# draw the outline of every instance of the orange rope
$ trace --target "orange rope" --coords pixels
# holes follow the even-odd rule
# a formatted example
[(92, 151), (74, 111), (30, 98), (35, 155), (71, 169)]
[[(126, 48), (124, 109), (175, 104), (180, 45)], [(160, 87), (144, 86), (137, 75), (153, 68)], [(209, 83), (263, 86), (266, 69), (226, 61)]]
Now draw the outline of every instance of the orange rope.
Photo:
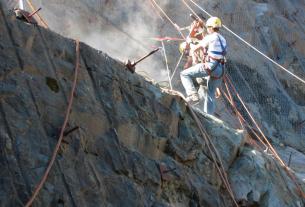
[[(45, 28), (50, 29), (45, 23), (42, 19), (38, 13), (34, 14), (37, 16), (40, 21), (45, 27)], [(33, 6), (29, 0), (27, 0), (27, 1), (29, 5), (33, 11), (34, 13), (36, 11)]]
[(232, 106), (232, 102), (225, 92), (223, 88), (220, 86), (220, 88), (226, 97), (227, 99), (231, 104)]
[(182, 0), (187, 7), (194, 13), (199, 20), (203, 22), (202, 20), (191, 8), (184, 0)]
[[(232, 83), (226, 74), (225, 75), (225, 79), (224, 77), (225, 81), (227, 78), (230, 83), (237, 96), (241, 102), (248, 114), (257, 128), (262, 135), (263, 137), (266, 141), (270, 147), (274, 152), (277, 156), (278, 157), (279, 157), (274, 149), (268, 140), (265, 136), (264, 134), (256, 122), (246, 106), (245, 105), (243, 101), (240, 97), (233, 85)], [(283, 162), (282, 160), (279, 161)]]
[(216, 107), (214, 109), (223, 117), (236, 129), (240, 129), (237, 127), (227, 118), (219, 111), (218, 111)]
[[(157, 23), (163, 34), (166, 36), (165, 32), (164, 31), (157, 20), (152, 11), (150, 5), (149, 6), (149, 8), (153, 16), (153, 17)], [(171, 48), (172, 47), (176, 52), (177, 53), (179, 54), (179, 52), (175, 49), (171, 43), (170, 41)], [(151, 0), (147, 0), (151, 3), (150, 4), (152, 4), (153, 7), (153, 4), (149, 1)], [(163, 21), (165, 23), (161, 16), (159, 15)], [(155, 9), (158, 14), (159, 14), (157, 10)], [(153, 39), (157, 39), (159, 38), (155, 38)]]
[(256, 148), (257, 149), (263, 151), (264, 151), (251, 137), (248, 133), (249, 138), (251, 142)]
[(238, 113), (238, 111), (235, 106), (232, 95), (229, 89), (229, 87), (225, 78), (224, 76), (225, 87), (226, 86), (228, 93), (230, 97), (231, 103), (237, 115), (237, 117), (239, 121), (241, 126), (242, 126), (243, 130), (245, 130), (245, 128), (242, 121), (240, 120), (240, 116), (239, 118), (237, 111)]
[[(269, 148), (261, 139), (256, 133), (253, 129), (243, 117), (240, 113), (240, 112), (237, 111), (237, 113), (240, 117), (247, 125), (256, 136), (259, 140), (271, 153), (272, 154), (277, 158), (277, 155), (271, 150)], [(227, 98), (228, 98), (228, 97), (224, 91), (223, 91), (223, 95), (224, 93)], [(263, 152), (264, 150), (262, 148), (257, 145)], [(232, 104), (230, 101), (230, 100), (228, 101)], [(254, 140), (251, 141), (255, 142)], [(222, 88), (220, 89), (224, 90)], [(249, 136), (251, 137), (250, 134)]]
[(165, 25), (173, 36), (175, 38), (176, 38), (174, 34), (173, 34), (171, 30), (166, 23), (160, 14), (157, 10), (156, 8), (151, 1), (152, 0), (147, 0), (151, 5), (154, 9), (158, 15), (164, 23)]
[[(194, 112), (191, 106), (186, 100), (184, 96), (180, 92), (172, 90), (166, 89), (162, 89), (163, 91), (175, 93), (179, 95), (186, 103), (188, 107), (200, 130), (205, 141), (214, 163), (221, 178), (223, 182), (227, 189), (227, 190), (235, 205), (238, 207), (238, 205), (234, 197), (233, 192), (230, 186), (224, 167), (220, 156), (211, 139), (202, 125), (197, 116)], [(218, 158), (221, 169), (220, 169), (212, 151), (210, 147), (210, 145), (211, 145), (217, 158)]]
[(68, 107), (66, 113), (65, 119), (63, 124), (62, 127), (58, 141), (53, 153), (51, 160), (42, 179), (39, 184), (34, 193), (28, 202), (25, 206), (26, 207), (30, 206), (30, 205), (33, 201), (38, 193), (40, 189), (44, 183), (51, 168), (55, 160), (57, 153), (58, 150), (62, 140), (65, 127), (67, 123), (73, 99), (73, 96), (77, 78), (78, 67), (79, 63), (79, 43), (78, 39), (75, 39), (76, 43), (76, 63), (75, 67), (74, 80), (71, 91), (70, 95), (70, 99)]
[[(247, 125), (256, 136), (259, 140), (265, 147), (269, 149), (268, 147), (261, 139), (256, 133), (253, 129), (243, 117), (240, 113), (240, 112), (237, 111), (238, 114), (241, 118)], [(257, 147), (255, 148), (258, 148), (263, 151), (264, 151), (251, 137), (248, 133), (247, 133), (249, 137), (251, 142), (253, 142), (251, 143)], [(228, 98), (228, 97), (222, 88), (221, 88), (226, 97)], [(271, 150), (270, 152), (276, 157), (276, 156)], [(232, 120), (234, 117), (231, 116)], [(231, 104), (230, 100), (229, 101)], [(222, 102), (221, 103), (222, 105)]]
[[(248, 123), (241, 115), (239, 112), (238, 112), (241, 117), (243, 120), (251, 130), (254, 134), (265, 147), (268, 148), (268, 147), (261, 139), (253, 129)], [(272, 151), (269, 152), (274, 153)]]
[(224, 79), (228, 79), (231, 85), (237, 96), (241, 102), (248, 114), (251, 118), (254, 123), (264, 138), (274, 153), (276, 157), (280, 162), (286, 169), (300, 191), (303, 197), (305, 198), (305, 196), (302, 190), (291, 173), (290, 172), (287, 165), (285, 164), (276, 152), (275, 150), (270, 143), (261, 130), (256, 122), (253, 117), (250, 113), (248, 109), (245, 105), (244, 103), (237, 92), (232, 83), (226, 74), (223, 76), (225, 76)]
[[(161, 11), (168, 19), (175, 27), (175, 24), (173, 22), (166, 14), (162, 9), (156, 2), (155, 0), (152, 0)], [(185, 37), (180, 30), (178, 30), (184, 39), (185, 39)]]
[[(237, 127), (238, 125), (239, 130), (241, 128), (238, 124), (233, 115), (233, 114), (229, 108), (228, 110), (228, 106), (224, 103), (222, 102), (224, 102), (223, 98), (221, 96), (221, 99), (218, 99), (219, 101), (222, 105), (229, 115), (233, 120), (235, 123)], [(223, 101), (221, 101), (222, 99)]]

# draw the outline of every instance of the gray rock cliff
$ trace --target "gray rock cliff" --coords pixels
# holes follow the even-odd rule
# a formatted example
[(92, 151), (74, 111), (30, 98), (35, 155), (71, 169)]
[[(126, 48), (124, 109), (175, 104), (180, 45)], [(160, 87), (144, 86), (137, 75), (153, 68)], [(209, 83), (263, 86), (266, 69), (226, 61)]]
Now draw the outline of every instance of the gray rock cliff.
[[(216, 206), (231, 207), (232, 203), (218, 175), (199, 129), (181, 97), (164, 92), (156, 85), (137, 74), (131, 74), (121, 62), (81, 42), (80, 51), (79, 69), (72, 107), (66, 129), (79, 125), (80, 129), (72, 133), (67, 139), (71, 144), (62, 143), (53, 166), (42, 188), (31, 206), (107, 206), (111, 207), (132, 206), (173, 206), (177, 207)], [(0, 206), (24, 206), (38, 185), (49, 162), (58, 138), (58, 130), (63, 122), (71, 90), (76, 59), (75, 44), (73, 40), (39, 26), (29, 25), (16, 19), (12, 11), (4, 4), (0, 2), (0, 124)], [(228, 175), (235, 199), (244, 200), (251, 206), (302, 206), (302, 201), (300, 192), (283, 167), (269, 154), (257, 151), (250, 143), (244, 131), (234, 129), (221, 120), (195, 109), (203, 126), (204, 126), (221, 156)], [(166, 165), (168, 169), (177, 168), (169, 173), (170, 181), (162, 180), (159, 163)], [(305, 191), (304, 182), (292, 171), (301, 189)]]

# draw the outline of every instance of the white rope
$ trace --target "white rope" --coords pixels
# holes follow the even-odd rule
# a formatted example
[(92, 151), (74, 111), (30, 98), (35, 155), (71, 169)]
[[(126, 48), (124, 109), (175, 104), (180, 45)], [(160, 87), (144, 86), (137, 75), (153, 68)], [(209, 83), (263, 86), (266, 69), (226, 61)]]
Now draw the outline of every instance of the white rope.
[(164, 44), (162, 40), (161, 42), (163, 47), (165, 60), (166, 62), (167, 71), (168, 75), (169, 83), (171, 90), (172, 90), (171, 80), (170, 77), (168, 65), (166, 54)]
[[(263, 53), (261, 52), (250, 44), (236, 34), (227, 27), (224, 25), (222, 25), (222, 26), (234, 35), (245, 43), (259, 53), (275, 64), (285, 71), (287, 72), (302, 82), (305, 83), (305, 81), (294, 74), (270, 58)], [(204, 12), (209, 16), (211, 17), (213, 16), (208, 13), (208, 12), (203, 9), (197, 4), (192, 0), (189, 0), (193, 3)]]
[(182, 53), (181, 57), (180, 58), (174, 71), (171, 78), (170, 77), (170, 82), (172, 80), (179, 65), (184, 54)]

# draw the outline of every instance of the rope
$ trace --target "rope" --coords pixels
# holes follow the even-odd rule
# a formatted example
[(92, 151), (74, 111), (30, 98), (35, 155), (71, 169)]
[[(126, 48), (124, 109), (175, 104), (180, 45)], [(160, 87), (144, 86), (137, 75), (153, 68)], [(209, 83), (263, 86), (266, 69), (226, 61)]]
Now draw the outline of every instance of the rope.
[[(256, 136), (263, 145), (267, 148), (269, 147), (261, 140), (261, 139), (256, 133), (250, 125), (249, 123), (248, 125), (248, 123), (243, 117), (240, 113), (240, 112), (237, 111), (238, 114), (247, 125)], [(224, 92), (222, 93), (226, 95), (225, 96), (231, 104), (232, 104), (230, 100), (229, 101), (228, 97), (222, 88), (220, 89)], [(274, 154), (275, 158), (277, 156), (271, 151), (269, 151), (273, 154)]]
[[(166, 92), (171, 92), (179, 95), (186, 103), (195, 120), (204, 139), (212, 158), (215, 165), (220, 176), (230, 195), (235, 205), (238, 207), (238, 205), (235, 200), (234, 197), (233, 193), (224, 168), (220, 157), (211, 139), (200, 122), (197, 116), (193, 110), (190, 104), (186, 100), (184, 96), (180, 92), (172, 90), (165, 89), (161, 89)], [(215, 153), (215, 154), (219, 161), (220, 167), (221, 165), (221, 171), (210, 147), (210, 145), (211, 145)]]
[[(42, 19), (38, 13), (34, 14), (37, 16), (40, 21), (45, 27), (45, 28), (50, 29), (45, 23)], [(27, 0), (27, 1), (29, 5), (33, 11), (34, 13), (36, 11), (33, 6), (29, 0)]]
[(305, 198), (305, 195), (300, 187), (293, 176), (290, 172), (287, 165), (285, 164), (276, 152), (275, 150), (270, 143), (259, 127), (258, 125), (251, 114), (250, 113), (248, 109), (245, 105), (244, 103), (237, 92), (232, 83), (226, 74), (224, 76), (224, 80), (228, 79), (236, 94), (239, 99), (244, 107), (248, 114), (251, 118), (254, 123), (264, 138), (268, 144), (270, 148), (267, 149), (272, 149), (273, 152), (276, 157), (280, 162), (286, 169), (290, 176), (293, 180), (300, 191), (303, 197)]
[[(264, 134), (256, 122), (246, 106), (243, 101), (240, 97), (232, 83), (226, 74), (225, 73), (224, 78), (225, 82), (229, 81), (231, 85), (237, 96), (247, 112), (250, 117), (255, 125), (266, 141), (276, 155), (278, 157), (279, 157), (274, 149), (268, 140), (265, 136)], [(280, 160), (282, 163), (284, 162)], [(228, 88), (227, 89), (228, 91)]]
[(237, 122), (233, 115), (232, 111), (229, 109), (228, 108), (228, 107), (225, 103), (223, 98), (221, 96), (221, 99), (218, 99), (220, 103), (221, 103), (223, 107), (227, 112), (232, 119), (235, 123), (238, 129), (240, 129), (240, 127)]
[(238, 127), (237, 127), (227, 118), (218, 110), (217, 110), (216, 106), (214, 109), (223, 117), (236, 129), (238, 129)]
[[(281, 165), (283, 165), (296, 185), (300, 191), (303, 197), (305, 198), (305, 196), (302, 190), (293, 176), (289, 170), (288, 167), (282, 160), (276, 152), (264, 134), (259, 127), (247, 108), (237, 92), (232, 83), (226, 74), (225, 73), (224, 78), (225, 84), (227, 88), (229, 94), (231, 98), (232, 99), (228, 99), (231, 104), (232, 104), (238, 115), (238, 117), (240, 117), (243, 119), (258, 138), (263, 145), (279, 160)], [(260, 138), (253, 130), (250, 126), (245, 120), (242, 116), (237, 110), (235, 106), (228, 87), (226, 79), (228, 79), (236, 94), (239, 99), (250, 117), (268, 144), (270, 146), (268, 147)], [(251, 136), (249, 136), (251, 143), (255, 145), (258, 148), (262, 150), (264, 150), (252, 140)], [(229, 97), (224, 93), (227, 98)], [(242, 123), (242, 125), (244, 129), (244, 125)], [(272, 151), (270, 149), (271, 147)]]
[[(159, 28), (160, 28), (161, 31), (164, 35), (165, 37), (166, 35), (164, 31), (157, 20), (157, 19), (151, 9), (150, 4), (149, 6), (150, 12), (152, 13), (153, 17), (157, 23)], [(166, 25), (166, 23), (165, 22), (159, 14), (158, 12), (150, 1), (151, 0), (147, 0), (154, 8), (157, 13), (163, 21)], [(173, 47), (172, 43), (170, 43), (171, 47), (175, 50), (175, 52), (179, 54), (179, 52), (174, 48), (176, 47)], [(158, 40), (160, 38), (149, 38), (152, 39)], [(177, 40), (179, 40), (178, 38)]]
[(238, 114), (238, 110), (237, 110), (235, 105), (233, 99), (232, 95), (229, 89), (229, 87), (227, 83), (225, 77), (224, 79), (225, 85), (227, 89), (228, 93), (230, 97), (231, 103), (234, 109), (234, 110), (238, 116), (237, 117), (239, 121), (241, 126), (242, 126), (242, 129), (246, 131), (243, 123), (241, 120), (239, 115)]
[(29, 207), (30, 205), (33, 201), (38, 193), (40, 189), (44, 183), (51, 168), (55, 160), (57, 153), (58, 150), (62, 140), (65, 127), (67, 123), (73, 99), (73, 96), (77, 78), (77, 75), (79, 63), (79, 43), (78, 39), (75, 39), (76, 43), (76, 63), (75, 68), (74, 79), (70, 95), (70, 98), (68, 106), (66, 113), (65, 119), (63, 124), (62, 127), (58, 141), (53, 153), (51, 160), (41, 181), (40, 182), (34, 193), (28, 202), (25, 206), (25, 207)]
[[(305, 83), (305, 80), (302, 79), (291, 72), (279, 64), (277, 63), (273, 60), (257, 49), (240, 37), (232, 31), (227, 27), (224, 25), (222, 25), (222, 26), (235, 36), (239, 39), (245, 43), (260, 54), (266, 58), (279, 67), (293, 76), (302, 82)], [(208, 15), (208, 16), (212, 17), (213, 16), (208, 13), (208, 12), (203, 9), (197, 4), (192, 0), (189, 0), (193, 3), (200, 9)], [(185, 0), (181, 0), (183, 1)]]
[(203, 22), (203, 21), (192, 9), (184, 0), (182, 0), (187, 7), (194, 13), (199, 20)]
[(164, 23), (165, 25), (173, 36), (175, 38), (176, 38), (174, 34), (173, 34), (171, 30), (166, 23), (160, 14), (157, 10), (155, 6), (152, 4), (151, 0), (147, 0), (151, 5), (154, 9), (160, 18)]
[[(157, 4), (155, 0), (152, 0), (161, 11), (168, 19), (175, 27), (175, 24), (173, 22), (166, 14), (158, 4)], [(178, 30), (180, 34), (181, 34), (184, 39), (185, 39), (185, 37), (180, 30)]]
[(169, 71), (167, 58), (165, 49), (163, 41), (161, 41), (163, 47), (165, 60), (167, 69), (168, 76), (170, 88), (171, 90), (172, 88), (170, 76), (170, 72)]
[(170, 77), (170, 82), (172, 80), (180, 63), (184, 54), (182, 53), (179, 60), (173, 73), (171, 79)]

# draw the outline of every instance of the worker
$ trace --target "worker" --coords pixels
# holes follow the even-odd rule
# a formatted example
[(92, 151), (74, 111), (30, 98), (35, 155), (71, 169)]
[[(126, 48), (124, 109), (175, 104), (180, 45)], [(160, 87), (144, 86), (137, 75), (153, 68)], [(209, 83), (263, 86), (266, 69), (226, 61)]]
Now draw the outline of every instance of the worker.
[(191, 49), (190, 45), (193, 44), (197, 44), (199, 40), (202, 40), (205, 35), (204, 26), (203, 22), (198, 18), (197, 19), (194, 15), (190, 14), (190, 18), (191, 16), (194, 20), (190, 26), (181, 29), (179, 30), (189, 29), (189, 34), (186, 39), (188, 40), (181, 45), (181, 46), (184, 52), (187, 56), (187, 62), (184, 67), (184, 70), (194, 65), (195, 59), (191, 56), (193, 56), (193, 52)]
[(198, 102), (199, 98), (198, 93), (194, 86), (192, 78), (201, 78), (206, 76), (210, 76), (208, 83), (207, 91), (205, 99), (204, 107), (203, 111), (209, 114), (214, 115), (214, 106), (215, 92), (217, 87), (221, 84), (222, 78), (224, 71), (225, 58), (227, 45), (226, 40), (220, 33), (221, 22), (219, 18), (215, 17), (212, 17), (207, 20), (206, 24), (208, 35), (203, 38), (199, 43), (192, 48), (194, 52), (204, 48), (208, 47), (208, 52), (207, 59), (205, 63), (200, 63), (185, 70), (180, 73), (182, 83), (186, 91), (187, 96), (187, 101), (192, 102)]

